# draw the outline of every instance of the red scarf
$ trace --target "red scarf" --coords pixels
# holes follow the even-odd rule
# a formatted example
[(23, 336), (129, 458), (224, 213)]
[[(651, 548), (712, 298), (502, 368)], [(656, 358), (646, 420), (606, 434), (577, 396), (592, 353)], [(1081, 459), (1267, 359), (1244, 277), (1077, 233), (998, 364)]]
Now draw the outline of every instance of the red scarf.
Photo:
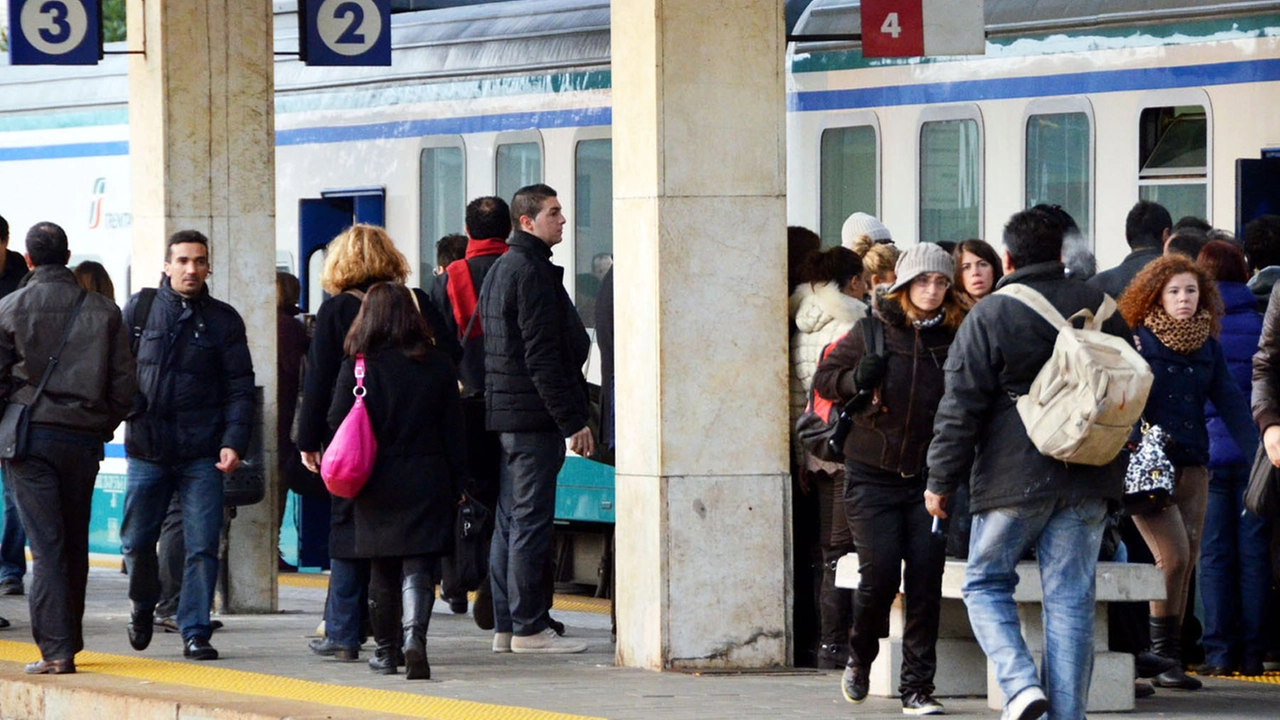
[[(467, 260), (476, 257), (500, 255), (507, 251), (508, 247), (504, 239), (472, 239), (468, 241), (464, 259), (455, 261), (445, 268), (447, 278), (446, 289), (458, 330), (459, 341), (475, 338), (483, 335), (479, 317), (473, 324), (470, 319), (475, 314), (478, 296), (472, 278)], [(472, 326), (466, 338), (462, 337), (467, 331), (468, 323)]]

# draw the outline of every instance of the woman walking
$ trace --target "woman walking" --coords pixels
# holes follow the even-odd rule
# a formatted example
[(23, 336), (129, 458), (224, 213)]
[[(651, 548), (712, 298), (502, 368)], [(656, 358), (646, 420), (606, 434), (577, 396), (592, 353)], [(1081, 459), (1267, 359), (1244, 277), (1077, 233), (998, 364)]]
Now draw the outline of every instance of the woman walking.
[[(1135, 278), (1119, 300), (1119, 310), (1134, 332), (1139, 351), (1151, 366), (1154, 377), (1143, 420), (1163, 428), (1169, 439), (1165, 452), (1175, 468), (1175, 489), (1170, 506), (1135, 515), (1133, 519), (1164, 575), (1167, 599), (1150, 603), (1150, 629), (1154, 653), (1181, 662), (1181, 634), (1191, 574), (1199, 557), (1208, 493), (1209, 440), (1204, 409), (1206, 401), (1212, 401), (1233, 440), (1247, 458), (1254, 456), (1259, 438), (1246, 399), (1230, 370), (1217, 336), (1221, 326), (1222, 304), (1215, 284), (1207, 272), (1184, 255), (1166, 255), (1148, 264)], [(1200, 681), (1185, 674), (1179, 665), (1154, 677), (1155, 686), (1193, 690), (1201, 687)]]
[(426, 634), (434, 601), (435, 571), (441, 556), (452, 547), (453, 522), (466, 471), (465, 437), (456, 371), (447, 356), (433, 345), (429, 329), (416, 307), (409, 290), (399, 283), (379, 283), (371, 286), (344, 343), (346, 357), (340, 370), (328, 416), (329, 426), (336, 431), (354, 403), (357, 359), (364, 361), (363, 395), (378, 448), (373, 473), (352, 502), (353, 557), (370, 562), (369, 597), (375, 611), (374, 633), (378, 659), (385, 662), (374, 671), (394, 675), (402, 646), (407, 679), (428, 679), (431, 673), (426, 653)]
[[(944, 547), (942, 535), (933, 533), (923, 497), (927, 474), (924, 463), (933, 430), (933, 419), (944, 390), (944, 360), (964, 313), (950, 288), (955, 264), (946, 252), (931, 243), (922, 243), (903, 253), (896, 266), (896, 280), (876, 303), (873, 316), (859, 321), (820, 364), (813, 380), (816, 392), (845, 403), (859, 396), (870, 399), (869, 407), (856, 420), (845, 441), (845, 508), (858, 555), (861, 578), (855, 593), (849, 657), (842, 680), (842, 691), (849, 702), (862, 703), (869, 690), (869, 668), (878, 654), (879, 638), (887, 636), (891, 607), (901, 583), (905, 591), (905, 621), (900, 689), (904, 714), (921, 715), (941, 713), (944, 707), (933, 698)], [(882, 334), (883, 355), (867, 345), (868, 334), (876, 345), (876, 324)]]

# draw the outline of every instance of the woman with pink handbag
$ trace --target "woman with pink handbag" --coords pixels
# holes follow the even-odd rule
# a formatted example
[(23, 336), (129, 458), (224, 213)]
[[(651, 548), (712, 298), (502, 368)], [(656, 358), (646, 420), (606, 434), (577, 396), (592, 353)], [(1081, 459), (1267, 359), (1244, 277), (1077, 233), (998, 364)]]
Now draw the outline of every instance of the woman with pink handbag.
[(426, 633), (434, 600), (435, 570), (440, 555), (451, 550), (455, 514), (466, 471), (465, 436), (456, 372), (450, 359), (432, 343), (431, 333), (404, 285), (381, 282), (370, 287), (345, 342), (346, 359), (340, 370), (328, 416), (330, 427), (337, 428), (347, 419), (357, 399), (356, 358), (362, 358), (365, 370), (360, 394), (377, 446), (371, 473), (352, 501), (355, 557), (368, 559), (371, 567), (369, 593), (376, 649), (372, 666), (377, 673), (394, 674), (402, 653), (408, 679), (426, 679), (431, 676), (426, 651)]

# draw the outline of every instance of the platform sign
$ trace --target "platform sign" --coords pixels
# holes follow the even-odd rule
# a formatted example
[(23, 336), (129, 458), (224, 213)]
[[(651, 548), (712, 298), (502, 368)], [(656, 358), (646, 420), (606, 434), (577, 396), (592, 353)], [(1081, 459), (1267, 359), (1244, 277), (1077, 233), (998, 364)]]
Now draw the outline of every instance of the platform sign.
[(864, 57), (911, 57), (949, 55), (983, 54), (985, 50), (984, 0), (862, 0), (861, 5), (861, 24), (862, 52)]
[(324, 66), (391, 66), (391, 45), (390, 0), (303, 0), (299, 6), (300, 31), (300, 57), (307, 65)]
[(9, 0), (10, 64), (15, 65), (95, 65), (101, 58), (101, 0)]

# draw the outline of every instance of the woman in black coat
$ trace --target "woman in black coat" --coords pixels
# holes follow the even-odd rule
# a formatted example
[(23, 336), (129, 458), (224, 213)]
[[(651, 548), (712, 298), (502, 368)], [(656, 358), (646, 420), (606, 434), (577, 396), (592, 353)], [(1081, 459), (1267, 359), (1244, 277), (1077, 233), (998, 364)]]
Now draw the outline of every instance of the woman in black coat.
[[(373, 474), (352, 501), (354, 556), (371, 561), (369, 591), (376, 645), (375, 671), (394, 674), (402, 639), (407, 679), (430, 678), (424, 641), (434, 599), (435, 571), (440, 556), (451, 550), (454, 517), (466, 470), (465, 437), (456, 371), (448, 357), (433, 345), (430, 330), (413, 302), (410, 290), (399, 284), (381, 283), (371, 286), (344, 343), (347, 358), (340, 369), (328, 415), (330, 428), (337, 429), (354, 404), (356, 357), (362, 357), (366, 368), (363, 391), (371, 425), (378, 444)], [(399, 637), (396, 619), (403, 616), (403, 638)]]

